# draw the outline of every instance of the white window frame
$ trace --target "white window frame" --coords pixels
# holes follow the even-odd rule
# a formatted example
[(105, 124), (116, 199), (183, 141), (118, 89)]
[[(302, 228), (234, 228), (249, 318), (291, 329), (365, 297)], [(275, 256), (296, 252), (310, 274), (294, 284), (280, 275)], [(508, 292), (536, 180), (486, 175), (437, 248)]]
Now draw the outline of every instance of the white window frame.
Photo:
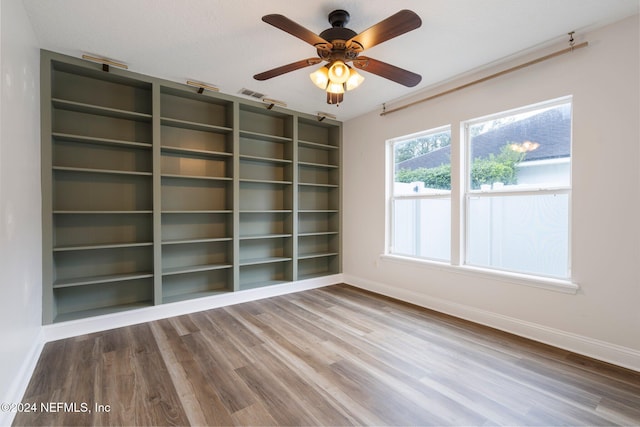
[[(472, 164), (470, 127), (476, 124), (505, 117), (526, 113), (546, 108), (550, 108), (569, 103), (572, 115), (573, 103), (572, 97), (568, 96), (502, 112), (465, 121), (462, 123), (464, 147), (464, 182), (464, 211), (463, 215), (464, 221), (464, 230), (463, 235), (464, 245), (460, 248), (464, 265), (509, 273), (520, 273), (515, 271), (493, 267), (483, 267), (475, 266), (467, 261), (467, 250), (469, 243), (470, 199), (475, 198), (507, 197), (534, 195), (567, 195), (569, 204), (568, 211), (569, 219), (571, 218), (571, 180), (572, 173), (570, 173), (568, 185), (548, 186), (543, 186), (528, 188), (506, 189), (471, 189), (470, 174)], [(568, 278), (562, 278), (559, 280), (568, 280), (571, 276), (571, 221), (568, 220), (568, 253), (567, 266)], [(534, 276), (549, 278), (541, 273)]]
[[(485, 191), (481, 190), (471, 190), (468, 181), (470, 147), (467, 130), (471, 125), (496, 118), (566, 103), (571, 103), (571, 115), (574, 107), (572, 95), (571, 95), (460, 122), (459, 131), (450, 125), (443, 126), (388, 140), (386, 146), (386, 218), (385, 249), (380, 258), (381, 262), (399, 263), (405, 265), (418, 265), (436, 271), (445, 271), (466, 276), (532, 287), (570, 294), (576, 294), (581, 287), (572, 280), (571, 263), (572, 250), (571, 243), (572, 224), (571, 226), (572, 192), (571, 178), (573, 169), (572, 159), (569, 185), (530, 189)], [(494, 197), (498, 195), (552, 194), (567, 194), (569, 198), (568, 261), (568, 279), (542, 276), (469, 265), (465, 263), (467, 241), (469, 197)], [(451, 197), (451, 254), (450, 261), (440, 261), (410, 256), (394, 254), (391, 246), (393, 242), (393, 209), (395, 197), (393, 192), (395, 167), (394, 160), (394, 143), (406, 141), (428, 133), (434, 133), (448, 129), (451, 131), (451, 193), (446, 195), (422, 195), (416, 198)]]
[[(416, 139), (420, 137), (447, 132), (451, 133), (451, 125), (445, 125), (404, 136), (392, 139), (387, 141), (387, 157), (388, 161), (387, 168), (387, 186), (388, 184), (387, 193), (388, 194), (387, 213), (388, 223), (386, 237), (385, 249), (386, 254), (400, 256), (409, 256), (394, 253), (393, 242), (394, 242), (393, 229), (395, 214), (395, 200), (413, 200), (418, 201), (426, 199), (447, 199), (451, 200), (452, 195), (452, 191), (434, 191), (412, 195), (395, 195), (394, 189), (395, 175), (395, 145)], [(436, 259), (417, 256), (410, 256), (412, 258), (437, 262), (449, 263), (449, 260)]]

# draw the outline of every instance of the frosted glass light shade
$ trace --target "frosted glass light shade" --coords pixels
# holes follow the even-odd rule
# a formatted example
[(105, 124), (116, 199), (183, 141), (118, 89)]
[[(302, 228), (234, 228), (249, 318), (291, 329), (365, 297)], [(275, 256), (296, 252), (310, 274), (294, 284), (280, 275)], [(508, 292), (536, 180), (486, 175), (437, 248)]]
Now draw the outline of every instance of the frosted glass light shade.
[(340, 94), (344, 93), (344, 85), (341, 83), (336, 83), (332, 81), (331, 80), (329, 84), (327, 87), (327, 92), (329, 93)]
[(346, 90), (348, 91), (356, 88), (364, 81), (364, 77), (358, 73), (353, 69), (350, 70), (350, 75), (346, 82)]
[(331, 66), (328, 71), (328, 75), (331, 82), (336, 83), (340, 83), (340, 84), (344, 83), (348, 80), (350, 73), (349, 67), (343, 62), (337, 59)]
[(324, 66), (309, 75), (312, 81), (318, 88), (322, 89), (326, 89), (329, 82), (328, 69), (326, 66)]

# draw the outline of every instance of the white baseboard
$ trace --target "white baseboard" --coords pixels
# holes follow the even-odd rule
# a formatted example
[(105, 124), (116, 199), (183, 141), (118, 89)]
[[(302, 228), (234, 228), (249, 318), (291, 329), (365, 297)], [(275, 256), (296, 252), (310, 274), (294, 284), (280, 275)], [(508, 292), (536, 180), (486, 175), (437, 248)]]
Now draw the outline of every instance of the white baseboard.
[[(13, 381), (6, 396), (3, 397), (2, 403), (18, 403), (22, 401), (25, 392), (31, 379), (36, 366), (45, 343), (43, 330), (41, 328), (30, 349), (25, 356), (24, 360)], [(17, 412), (13, 411), (3, 411), (0, 411), (0, 426), (10, 426), (15, 418)]]
[(161, 305), (81, 319), (44, 326), (44, 341), (48, 342), (80, 335), (167, 318), (260, 299), (322, 287), (343, 282), (343, 274), (327, 276), (253, 289), (241, 291)]
[(347, 284), (447, 314), (537, 341), (623, 367), (640, 372), (640, 351), (584, 336), (507, 316), (487, 311), (408, 290), (369, 280), (349, 275), (344, 275), (344, 280)]

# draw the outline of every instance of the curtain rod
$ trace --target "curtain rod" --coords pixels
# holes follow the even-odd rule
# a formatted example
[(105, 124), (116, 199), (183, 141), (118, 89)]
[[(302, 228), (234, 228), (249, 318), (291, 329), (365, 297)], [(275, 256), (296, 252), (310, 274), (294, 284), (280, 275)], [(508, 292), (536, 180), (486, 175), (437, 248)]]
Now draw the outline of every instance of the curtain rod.
[(549, 54), (527, 62), (470, 82), (419, 100), (388, 110), (383, 111), (379, 116), (384, 116), (413, 106), (443, 96), (492, 79), (521, 69), (547, 60), (570, 52), (588, 46), (588, 42), (585, 41), (570, 47)]

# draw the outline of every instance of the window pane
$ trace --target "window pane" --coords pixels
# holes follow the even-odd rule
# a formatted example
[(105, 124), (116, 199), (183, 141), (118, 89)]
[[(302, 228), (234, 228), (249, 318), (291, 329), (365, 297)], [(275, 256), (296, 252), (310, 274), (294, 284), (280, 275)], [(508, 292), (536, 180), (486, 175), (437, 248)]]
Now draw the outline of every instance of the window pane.
[(423, 134), (402, 142), (394, 143), (394, 195), (450, 193), (451, 187), (451, 170), (450, 147), (451, 139), (450, 130)]
[(568, 278), (568, 256), (569, 244), (568, 240), (569, 196), (565, 194), (552, 195), (531, 195), (500, 197), (470, 197), (468, 206), (467, 257), (467, 264), (471, 265), (560, 278)]
[(451, 203), (449, 198), (441, 199), (403, 199), (394, 201), (393, 224), (392, 237), (393, 235), (392, 252), (396, 254), (446, 261), (450, 260), (450, 230)]
[(571, 103), (566, 103), (502, 117), (470, 125), (469, 130), (471, 168), (469, 172), (469, 185), (472, 190), (531, 189), (545, 187), (570, 186), (571, 124)]

